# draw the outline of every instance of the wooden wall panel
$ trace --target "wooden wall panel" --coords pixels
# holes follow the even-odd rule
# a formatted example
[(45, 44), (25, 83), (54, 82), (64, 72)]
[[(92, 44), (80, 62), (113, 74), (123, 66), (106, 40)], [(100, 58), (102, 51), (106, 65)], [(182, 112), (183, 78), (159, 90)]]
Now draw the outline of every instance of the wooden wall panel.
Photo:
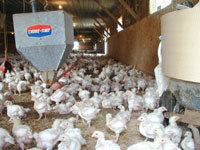
[[(176, 10), (176, 5), (177, 3), (181, 3), (184, 1), (180, 0), (176, 0), (178, 1), (172, 1), (172, 4), (166, 8), (160, 11), (142, 19), (136, 23), (130, 26), (122, 31), (111, 36), (108, 40), (108, 56), (118, 60), (124, 63), (129, 64), (130, 64), (137, 67), (136, 68), (149, 74), (154, 75), (154, 69), (158, 63), (157, 52), (157, 50), (159, 43), (158, 37), (161, 35), (161, 16), (169, 12)], [(147, 9), (143, 9), (143, 11), (148, 9), (147, 8), (149, 4), (146, 0), (142, 4), (142, 8), (144, 7)], [(195, 0), (192, 2), (197, 3), (198, 1), (199, 0)], [(144, 16), (146, 16), (145, 11)]]
[(162, 15), (170, 11), (172, 11), (172, 7), (169, 7), (158, 12), (141, 20), (122, 31), (118, 33), (111, 36), (108, 40), (108, 56), (121, 61), (122, 62), (127, 64), (131, 64), (135, 66), (140, 70), (153, 75), (154, 73), (154, 69), (157, 64), (158, 60), (157, 55), (157, 49), (159, 42), (158, 37), (160, 36), (161, 32), (161, 25), (160, 19)]

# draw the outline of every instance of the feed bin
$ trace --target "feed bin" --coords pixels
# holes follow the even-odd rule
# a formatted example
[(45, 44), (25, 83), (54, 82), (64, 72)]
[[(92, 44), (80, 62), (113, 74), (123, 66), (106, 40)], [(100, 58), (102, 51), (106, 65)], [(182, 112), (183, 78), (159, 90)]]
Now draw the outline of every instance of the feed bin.
[(73, 24), (72, 17), (67, 14), (66, 12), (62, 11), (52, 11), (48, 12), (40, 12), (30, 13), (14, 14), (13, 17), (14, 24), (15, 40), (17, 51), (26, 59), (37, 69), (42, 72), (43, 80), (48, 83), (52, 83), (56, 76), (56, 72), (61, 66), (65, 62), (66, 58), (72, 50), (74, 42)]

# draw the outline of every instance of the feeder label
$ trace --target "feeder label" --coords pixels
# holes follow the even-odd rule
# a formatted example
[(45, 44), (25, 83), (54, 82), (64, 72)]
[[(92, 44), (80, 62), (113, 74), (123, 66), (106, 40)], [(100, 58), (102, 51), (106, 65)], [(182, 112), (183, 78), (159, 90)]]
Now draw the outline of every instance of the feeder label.
[(51, 35), (52, 31), (52, 29), (50, 25), (42, 25), (38, 24), (38, 25), (31, 26), (27, 28), (27, 33), (28, 37), (41, 37)]

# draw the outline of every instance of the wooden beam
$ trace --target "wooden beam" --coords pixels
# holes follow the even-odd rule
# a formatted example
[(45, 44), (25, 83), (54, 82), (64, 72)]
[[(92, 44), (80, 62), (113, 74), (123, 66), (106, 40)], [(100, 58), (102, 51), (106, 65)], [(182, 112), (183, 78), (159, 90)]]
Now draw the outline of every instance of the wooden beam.
[(105, 40), (104, 39), (104, 36), (95, 28), (93, 29), (100, 35), (101, 39)]
[(96, 21), (94, 22), (98, 22), (96, 23), (100, 25), (99, 26), (105, 30), (108, 35), (110, 35), (110, 34), (104, 26), (102, 25), (101, 24), (97, 19), (93, 19)]
[(118, 21), (112, 13), (109, 13), (111, 12), (100, 3), (96, 0), (94, 0), (107, 14), (111, 17), (116, 24), (118, 24), (123, 28), (124, 28), (122, 24)]
[(139, 19), (137, 15), (133, 9), (123, 0), (119, 0), (120, 4), (128, 11), (135, 20), (138, 20)]
[(190, 110), (186, 109), (184, 113), (185, 114), (171, 113), (167, 112), (166, 115), (167, 118), (170, 118), (172, 116), (179, 116), (180, 118), (178, 121), (189, 124), (196, 126), (198, 126), (199, 128), (200, 124), (200, 120), (198, 119), (199, 117), (200, 112), (198, 111)]
[(97, 14), (102, 20), (106, 25), (108, 28), (109, 24), (99, 12), (97, 12)]
[(104, 32), (104, 31), (99, 30), (101, 31), (98, 30), (98, 26), (94, 23), (94, 25), (99, 32), (101, 32), (99, 31), (103, 32), (103, 34), (106, 38), (107, 37), (105, 33)]

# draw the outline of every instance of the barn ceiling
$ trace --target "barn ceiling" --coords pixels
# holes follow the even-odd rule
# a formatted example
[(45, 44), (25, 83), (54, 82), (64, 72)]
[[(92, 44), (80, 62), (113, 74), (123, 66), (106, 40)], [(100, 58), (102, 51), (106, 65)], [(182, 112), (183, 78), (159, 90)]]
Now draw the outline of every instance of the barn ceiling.
[[(106, 24), (98, 17), (97, 12), (98, 12), (106, 19), (110, 18), (109, 17), (97, 4), (94, 0), (39, 0), (40, 4), (40, 8), (43, 9), (43, 8), (47, 11), (55, 10), (59, 10), (59, 5), (61, 5), (63, 10), (64, 10), (68, 13), (73, 17), (74, 24), (74, 29), (76, 38), (80, 38), (80, 35), (84, 35), (81, 37), (92, 38), (97, 38), (98, 36), (94, 29), (94, 25), (95, 21), (94, 19), (97, 19), (102, 25)], [(22, 13), (31, 12), (31, 9), (30, 0), (4, 0), (6, 10), (8, 31), (13, 31), (12, 14), (18, 13)], [(120, 4), (119, 4), (118, 0), (96, 0), (99, 2), (112, 13), (114, 10), (118, 9)], [(3, 0), (0, 0), (0, 12), (3, 12)]]

